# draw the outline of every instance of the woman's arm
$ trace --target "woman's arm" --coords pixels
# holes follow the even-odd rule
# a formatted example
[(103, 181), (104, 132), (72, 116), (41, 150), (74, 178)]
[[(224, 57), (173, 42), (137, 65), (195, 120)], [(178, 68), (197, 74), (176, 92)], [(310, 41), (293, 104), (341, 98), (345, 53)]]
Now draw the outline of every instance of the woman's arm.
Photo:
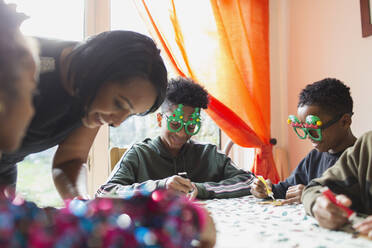
[(79, 196), (83, 197), (84, 192), (78, 189), (77, 180), (82, 166), (87, 160), (88, 154), (99, 128), (90, 129), (82, 126), (71, 133), (59, 146), (54, 156), (52, 172), (55, 185), (59, 193), (63, 199), (69, 199)]

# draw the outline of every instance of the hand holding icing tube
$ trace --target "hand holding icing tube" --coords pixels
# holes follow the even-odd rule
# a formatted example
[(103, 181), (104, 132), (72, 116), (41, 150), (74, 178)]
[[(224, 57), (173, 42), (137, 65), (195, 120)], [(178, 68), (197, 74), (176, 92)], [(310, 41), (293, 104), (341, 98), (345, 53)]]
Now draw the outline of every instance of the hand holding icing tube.
[(347, 213), (347, 217), (350, 219), (354, 214), (355, 216), (355, 212), (338, 201), (334, 193), (333, 193), (328, 187), (323, 190), (322, 194), (328, 198), (332, 203), (336, 205), (342, 209)]
[[(178, 176), (184, 177), (182, 178), (188, 179), (188, 177), (187, 172), (180, 172), (179, 171)], [(192, 194), (194, 192), (195, 188), (194, 188), (188, 192), (188, 194)]]
[(359, 223), (365, 219), (357, 216), (355, 211), (354, 211), (348, 207), (345, 206), (337, 199), (335, 194), (327, 187), (322, 191), (322, 193), (323, 195), (334, 204), (341, 208), (341, 209), (347, 213), (347, 217), (349, 221), (353, 224), (355, 224)]
[(267, 184), (266, 180), (261, 176), (257, 176), (257, 177), (264, 185), (268, 196), (271, 197), (275, 202), (275, 199), (272, 191)]

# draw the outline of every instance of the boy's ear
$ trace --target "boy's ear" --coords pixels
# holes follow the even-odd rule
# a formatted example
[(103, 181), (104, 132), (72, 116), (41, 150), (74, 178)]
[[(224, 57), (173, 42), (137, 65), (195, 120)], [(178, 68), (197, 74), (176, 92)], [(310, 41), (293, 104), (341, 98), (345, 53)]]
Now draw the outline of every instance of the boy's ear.
[(157, 119), (158, 127), (161, 127), (162, 126), (161, 121), (162, 123), (162, 114), (161, 113), (157, 113)]
[(347, 113), (343, 115), (341, 119), (342, 126), (346, 128), (349, 128), (350, 127), (352, 122), (351, 115)]

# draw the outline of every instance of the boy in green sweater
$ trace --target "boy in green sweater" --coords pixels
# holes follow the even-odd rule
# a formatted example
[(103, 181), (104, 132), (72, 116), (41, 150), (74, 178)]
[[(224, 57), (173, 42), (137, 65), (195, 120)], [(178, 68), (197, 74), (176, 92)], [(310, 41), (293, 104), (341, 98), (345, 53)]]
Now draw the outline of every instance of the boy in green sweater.
[(302, 200), (307, 213), (315, 217), (318, 221), (320, 226), (331, 229), (337, 229), (349, 222), (347, 212), (340, 207), (330, 201), (327, 197), (321, 193), (327, 187), (336, 194), (336, 198), (338, 203), (350, 208), (356, 212), (370, 215), (363, 222), (352, 225), (356, 231), (366, 235), (372, 239), (372, 132), (368, 132), (359, 138), (356, 142), (354, 146), (346, 150), (332, 168), (328, 169), (320, 178), (312, 180), (305, 189), (302, 196)]
[(161, 113), (157, 114), (158, 125), (162, 131), (161, 135), (152, 140), (148, 138), (143, 141), (132, 146), (125, 154), (116, 167), (105, 185), (101, 186), (96, 195), (100, 196), (111, 195), (125, 195), (139, 189), (143, 188), (151, 192), (158, 189), (166, 189), (173, 190), (187, 194), (191, 198), (205, 199), (238, 197), (250, 194), (250, 187), (254, 178), (251, 173), (237, 168), (228, 156), (218, 151), (217, 146), (210, 144), (199, 144), (190, 139), (194, 135), (200, 130), (202, 123), (199, 110), (208, 108), (208, 94), (201, 86), (186, 78), (178, 78), (169, 82), (166, 98), (161, 108)]

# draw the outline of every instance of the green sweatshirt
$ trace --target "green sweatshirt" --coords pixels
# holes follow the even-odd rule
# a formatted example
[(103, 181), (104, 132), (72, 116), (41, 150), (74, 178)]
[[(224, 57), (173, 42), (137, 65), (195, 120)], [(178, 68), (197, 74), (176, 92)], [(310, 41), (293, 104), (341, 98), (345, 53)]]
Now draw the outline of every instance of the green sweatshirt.
[(349, 148), (343, 153), (334, 166), (325, 171), (322, 177), (312, 180), (308, 186), (305, 189), (302, 195), (302, 201), (306, 211), (309, 215), (313, 215), (312, 209), (317, 197), (322, 194), (320, 191), (322, 187), (327, 186), (336, 194), (344, 194), (350, 198), (352, 202), (352, 209), (358, 212), (368, 214), (372, 214), (372, 132), (368, 132), (359, 138), (356, 142), (354, 146)]
[(166, 178), (176, 175), (180, 172), (187, 172), (187, 176), (196, 186), (198, 190), (197, 198), (202, 199), (239, 197), (250, 194), (250, 186), (254, 178), (251, 173), (237, 168), (235, 166), (229, 157), (219, 151), (215, 145), (209, 144), (200, 144), (190, 140), (182, 147), (177, 157), (172, 156), (169, 151), (165, 148), (159, 136), (158, 137), (153, 140), (147, 139), (134, 145), (128, 150), (115, 167), (106, 184), (100, 187), (96, 195), (98, 196), (113, 195), (125, 195), (130, 190), (136, 190), (144, 188), (150, 191), (158, 189), (164, 189)]

